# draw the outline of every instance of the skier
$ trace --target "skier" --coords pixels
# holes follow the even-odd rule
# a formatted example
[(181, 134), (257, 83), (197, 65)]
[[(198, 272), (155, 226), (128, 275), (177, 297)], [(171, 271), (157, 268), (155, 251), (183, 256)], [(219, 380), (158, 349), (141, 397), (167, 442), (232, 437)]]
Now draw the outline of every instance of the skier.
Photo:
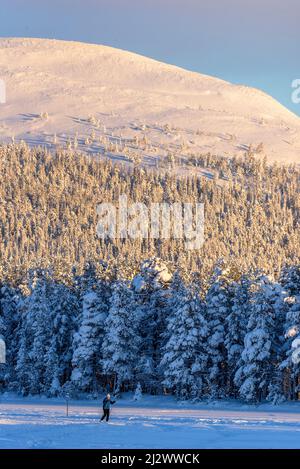
[(112, 405), (117, 401), (112, 401), (111, 398), (110, 394), (108, 393), (104, 399), (103, 402), (103, 416), (102, 416), (100, 421), (104, 420), (106, 418), (107, 423), (109, 421), (110, 411), (111, 405)]

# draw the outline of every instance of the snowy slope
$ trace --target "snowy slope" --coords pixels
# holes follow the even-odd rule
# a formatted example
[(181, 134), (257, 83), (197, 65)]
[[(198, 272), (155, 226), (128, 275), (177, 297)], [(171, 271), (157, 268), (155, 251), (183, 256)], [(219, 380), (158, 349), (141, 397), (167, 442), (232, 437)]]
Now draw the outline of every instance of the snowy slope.
[(203, 404), (196, 405), (186, 404), (180, 407), (174, 400), (170, 402), (168, 398), (156, 397), (147, 397), (137, 404), (130, 399), (121, 400), (114, 406), (109, 424), (105, 422), (99, 423), (100, 402), (71, 401), (69, 417), (66, 417), (65, 403), (61, 400), (32, 398), (3, 399), (0, 405), (0, 448), (87, 448), (91, 449), (96, 448), (204, 448), (208, 449), (223, 448), (300, 448), (299, 432), (300, 428), (299, 405), (290, 404), (277, 407), (267, 405), (259, 407), (239, 405), (222, 404), (215, 407)]
[(145, 149), (141, 155), (145, 163), (151, 164), (171, 151), (175, 154), (186, 155), (199, 151), (225, 155), (243, 153), (251, 143), (255, 147), (263, 142), (265, 151), (272, 160), (299, 162), (300, 146), (300, 119), (263, 92), (248, 87), (234, 85), (216, 78), (188, 71), (128, 52), (104, 46), (44, 39), (4, 39), (0, 40), (0, 79), (5, 80), (7, 91), (7, 103), (0, 105), (0, 141), (10, 141), (13, 136), (16, 140), (25, 139), (29, 144), (46, 143), (52, 148), (73, 140), (76, 133), (79, 148), (91, 152), (100, 152), (112, 142), (118, 143), (118, 147), (110, 149), (112, 155), (123, 156), (125, 144), (130, 148), (133, 138), (146, 139)]

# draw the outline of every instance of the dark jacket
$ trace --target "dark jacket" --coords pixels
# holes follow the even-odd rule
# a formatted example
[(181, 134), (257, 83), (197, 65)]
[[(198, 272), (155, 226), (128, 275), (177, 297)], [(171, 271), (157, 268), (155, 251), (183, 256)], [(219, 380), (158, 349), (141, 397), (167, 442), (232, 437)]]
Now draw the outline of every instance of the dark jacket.
[(112, 399), (107, 399), (106, 396), (103, 401), (103, 410), (110, 410), (111, 406), (112, 405), (116, 402), (114, 401), (110, 400)]

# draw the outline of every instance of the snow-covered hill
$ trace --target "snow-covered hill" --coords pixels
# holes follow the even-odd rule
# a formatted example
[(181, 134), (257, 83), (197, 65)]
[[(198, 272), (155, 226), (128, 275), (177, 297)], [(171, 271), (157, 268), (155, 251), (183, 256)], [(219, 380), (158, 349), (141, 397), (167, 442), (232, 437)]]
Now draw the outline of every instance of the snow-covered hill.
[(266, 152), (271, 160), (300, 162), (300, 119), (272, 98), (261, 91), (244, 86), (237, 86), (216, 78), (188, 71), (128, 52), (104, 46), (44, 39), (13, 39), (2, 38), (0, 42), (0, 79), (5, 80), (7, 92), (7, 103), (0, 105), (0, 141), (25, 140), (30, 144), (45, 143), (50, 146), (65, 145), (74, 146), (89, 152), (102, 152), (104, 147), (113, 156), (124, 160), (131, 159), (139, 152), (144, 162), (150, 164), (171, 153), (177, 156), (188, 155), (201, 152), (225, 155), (242, 154), (251, 145), (255, 149), (260, 145), (259, 156)]

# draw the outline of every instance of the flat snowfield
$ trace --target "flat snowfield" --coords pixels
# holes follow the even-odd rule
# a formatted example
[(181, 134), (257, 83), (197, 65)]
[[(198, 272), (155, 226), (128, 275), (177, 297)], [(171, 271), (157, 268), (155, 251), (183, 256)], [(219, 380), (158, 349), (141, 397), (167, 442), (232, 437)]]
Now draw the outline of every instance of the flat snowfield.
[(113, 408), (110, 423), (99, 423), (100, 402), (90, 401), (71, 401), (69, 417), (67, 417), (65, 403), (58, 399), (36, 399), (2, 398), (0, 402), (0, 449), (26, 449), (83, 448), (88, 449), (107, 448), (111, 449), (154, 448), (197, 448), (201, 449), (240, 448), (300, 448), (300, 404), (287, 404), (276, 407), (269, 405), (255, 407), (230, 403), (202, 405), (181, 405), (169, 398), (146, 397), (139, 402), (135, 402), (128, 398), (119, 400)]

